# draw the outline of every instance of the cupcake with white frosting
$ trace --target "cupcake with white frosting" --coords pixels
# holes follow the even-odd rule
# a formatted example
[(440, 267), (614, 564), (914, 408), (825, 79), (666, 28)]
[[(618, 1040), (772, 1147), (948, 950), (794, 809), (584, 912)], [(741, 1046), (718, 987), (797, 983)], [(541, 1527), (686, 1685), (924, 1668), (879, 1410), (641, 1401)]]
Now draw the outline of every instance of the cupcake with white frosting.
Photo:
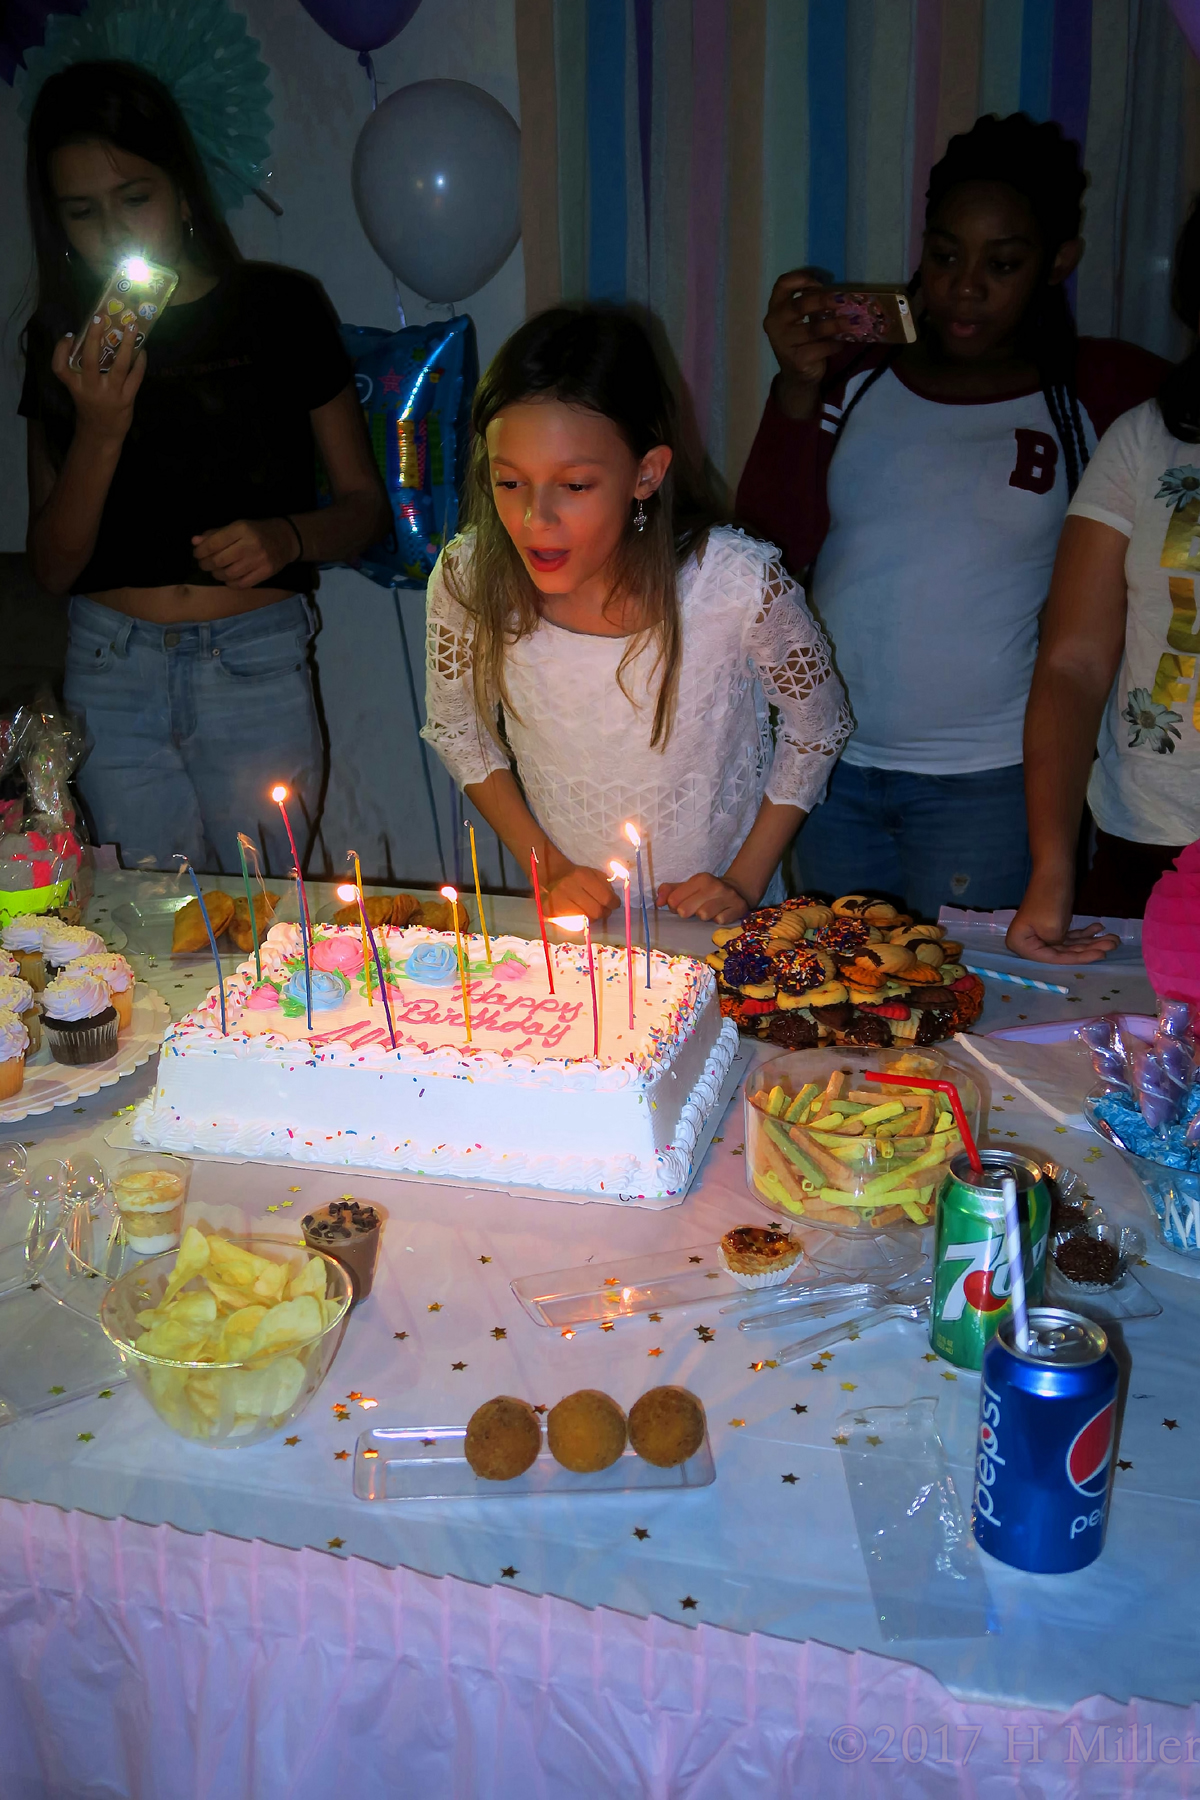
[(14, 955), (18, 963), (17, 973), (38, 993), (45, 987), (47, 976), (43, 947), (50, 927), (61, 923), (44, 915), (20, 914), (0, 931), (0, 947)]
[(5, 950), (0, 949), (0, 976), (17, 976), (19, 972), (19, 967), (16, 957)]
[(29, 1041), (27, 1030), (16, 1013), (8, 1009), (0, 1009), (0, 1101), (11, 1099), (20, 1091), (23, 1081), (25, 1058)]
[(39, 1006), (31, 985), (18, 976), (0, 972), (0, 1009), (14, 1012), (26, 1028), (29, 1039), (28, 1054), (35, 1054), (41, 1047), (42, 1037)]
[(50, 972), (63, 969), (81, 957), (103, 953), (105, 949), (104, 941), (94, 932), (82, 927), (70, 926), (54, 919), (43, 940), (43, 955)]
[(95, 1064), (111, 1058), (117, 1051), (117, 1017), (106, 983), (96, 974), (63, 972), (47, 985), (43, 997), (43, 1027), (53, 1058), (62, 1064), (76, 1066)]
[(84, 955), (72, 960), (67, 966), (67, 973), (90, 973), (98, 976), (108, 988), (111, 1002), (117, 1014), (119, 1032), (127, 1029), (131, 1023), (135, 981), (134, 972), (128, 961), (118, 953), (103, 951)]

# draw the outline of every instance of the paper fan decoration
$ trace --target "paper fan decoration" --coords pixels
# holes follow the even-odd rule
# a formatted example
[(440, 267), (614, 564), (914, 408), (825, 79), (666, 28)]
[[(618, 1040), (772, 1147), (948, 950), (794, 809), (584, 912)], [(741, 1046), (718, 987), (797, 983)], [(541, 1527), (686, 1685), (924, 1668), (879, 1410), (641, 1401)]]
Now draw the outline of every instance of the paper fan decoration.
[(112, 59), (132, 62), (150, 71), (169, 89), (186, 119), (218, 200), (225, 212), (239, 205), (261, 185), (268, 156), (270, 128), (268, 71), (243, 17), (229, 8), (226, 0), (92, 0), (80, 17), (53, 15), (47, 25), (44, 47), (27, 50), (21, 109), (26, 118), (45, 78), (79, 61)]
[(1183, 999), (1200, 1006), (1200, 839), (1183, 850), (1173, 866), (1161, 876), (1152, 891), (1146, 907), (1142, 940), (1143, 956), (1152, 988), (1160, 998)]

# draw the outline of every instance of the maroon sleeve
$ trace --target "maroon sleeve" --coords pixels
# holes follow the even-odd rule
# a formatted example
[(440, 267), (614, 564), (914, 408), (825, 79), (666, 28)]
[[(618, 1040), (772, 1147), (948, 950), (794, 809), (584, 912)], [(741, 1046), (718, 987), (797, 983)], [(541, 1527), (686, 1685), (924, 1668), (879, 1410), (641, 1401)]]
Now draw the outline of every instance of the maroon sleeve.
[(829, 526), (824, 486), (830, 436), (822, 432), (820, 407), (812, 420), (798, 421), (787, 417), (778, 405), (772, 389), (737, 489), (735, 512), (737, 522), (754, 535), (779, 545), (787, 569), (797, 577), (814, 561)]
[(1155, 395), (1170, 364), (1164, 359), (1132, 343), (1114, 339), (1081, 338), (1079, 345), (1077, 368), (1077, 389), (1080, 401), (1088, 414), (1099, 439), (1118, 417)]

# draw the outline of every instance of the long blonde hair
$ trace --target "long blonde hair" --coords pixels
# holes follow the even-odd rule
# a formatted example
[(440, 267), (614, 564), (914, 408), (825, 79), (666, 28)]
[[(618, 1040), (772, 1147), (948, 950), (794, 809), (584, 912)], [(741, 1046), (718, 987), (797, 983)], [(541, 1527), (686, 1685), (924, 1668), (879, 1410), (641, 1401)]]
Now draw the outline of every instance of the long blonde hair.
[(507, 690), (505, 667), (508, 648), (533, 633), (542, 618), (538, 591), (496, 510), (486, 440), (487, 427), (502, 409), (530, 398), (554, 399), (604, 416), (614, 423), (639, 461), (653, 446), (666, 445), (674, 452), (665, 479), (646, 503), (645, 529), (635, 530), (633, 507), (611, 567), (613, 598), (636, 595), (642, 609), (642, 627), (629, 640), (616, 675), (626, 697), (625, 673), (649, 642), (656, 651), (650, 680), (659, 679), (650, 746), (660, 749), (670, 737), (683, 644), (676, 572), (720, 516), (716, 502), (696, 462), (684, 449), (677, 405), (644, 326), (618, 308), (553, 308), (526, 322), (499, 350), (480, 381), (471, 413), (474, 437), (466, 481), (465, 524), (474, 535), (470, 558), (446, 560), (450, 589), (472, 619), (472, 664), (475, 701), (480, 721), (493, 737), (498, 737), (500, 708), (516, 717)]

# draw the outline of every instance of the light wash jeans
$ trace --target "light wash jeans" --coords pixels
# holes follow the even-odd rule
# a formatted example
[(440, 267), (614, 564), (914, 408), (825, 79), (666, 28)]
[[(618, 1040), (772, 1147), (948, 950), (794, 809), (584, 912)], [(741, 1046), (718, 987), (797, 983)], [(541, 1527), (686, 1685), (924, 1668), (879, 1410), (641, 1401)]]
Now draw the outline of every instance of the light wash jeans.
[(230, 874), (239, 871), (237, 833), (242, 831), (259, 845), (265, 871), (278, 880), (289, 874), (292, 860), (277, 807), (268, 798), (271, 786), (282, 781), (294, 796), (287, 804), (301, 857), (320, 801), (324, 751), (308, 662), (308, 648), (319, 622), (311, 599), (295, 595), (253, 612), (214, 622), (165, 626), (143, 622), (77, 595), (70, 602), (65, 694), (67, 709), (83, 722), (89, 749), (76, 778), (97, 841), (118, 845), (124, 866), (177, 870), (174, 853), (183, 852), (198, 869)]
[(859, 892), (889, 896), (920, 919), (936, 920), (941, 905), (987, 910), (1019, 906), (1030, 872), (1022, 764), (976, 773), (940, 776), (853, 766), (842, 761), (831, 774), (826, 801), (813, 810), (794, 843), (793, 858), (798, 889), (836, 896)]

